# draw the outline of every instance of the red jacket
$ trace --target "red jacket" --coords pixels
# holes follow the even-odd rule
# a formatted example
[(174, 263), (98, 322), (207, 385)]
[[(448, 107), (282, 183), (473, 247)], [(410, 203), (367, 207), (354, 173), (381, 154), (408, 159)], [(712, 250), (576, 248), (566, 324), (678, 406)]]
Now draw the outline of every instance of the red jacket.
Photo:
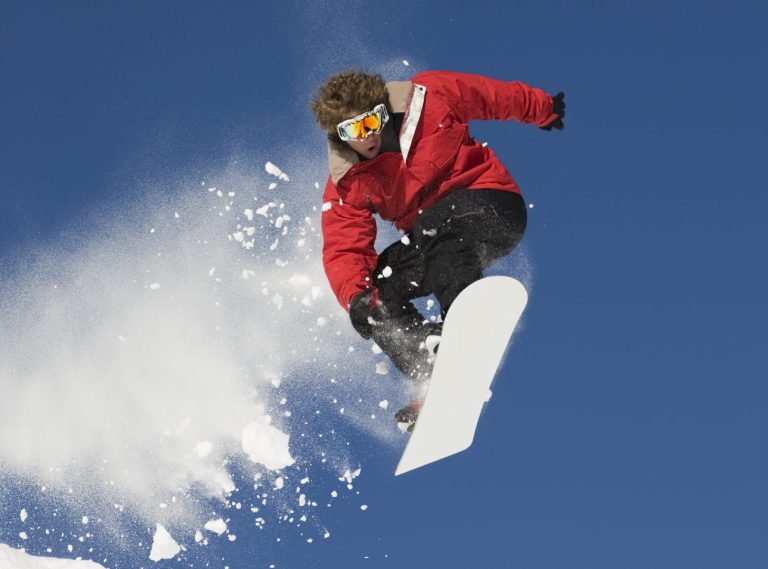
[(476, 75), (441, 71), (418, 73), (409, 81), (387, 83), (390, 113), (405, 113), (399, 136), (401, 152), (383, 152), (371, 160), (361, 161), (356, 153), (344, 144), (329, 141), (329, 177), (323, 197), (322, 228), (324, 241), (323, 264), (332, 289), (342, 306), (347, 309), (352, 298), (371, 286), (371, 275), (377, 264), (377, 254), (374, 248), (376, 225), (373, 213), (395, 224), (398, 229), (408, 232), (421, 211), (454, 189), (497, 189), (520, 193), (518, 186), (492, 150), (471, 138), (467, 124), (470, 120), (481, 119), (514, 120), (544, 126), (557, 117), (552, 111), (552, 98), (543, 91), (519, 82), (505, 82)]

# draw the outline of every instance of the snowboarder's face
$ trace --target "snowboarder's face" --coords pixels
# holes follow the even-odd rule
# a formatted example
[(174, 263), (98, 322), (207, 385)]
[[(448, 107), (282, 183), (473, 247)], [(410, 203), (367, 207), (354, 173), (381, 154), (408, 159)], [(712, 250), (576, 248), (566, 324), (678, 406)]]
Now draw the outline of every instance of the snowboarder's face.
[(337, 132), (342, 141), (346, 142), (353, 150), (367, 159), (375, 158), (381, 150), (383, 130), (389, 121), (389, 116), (385, 104), (381, 103), (372, 108), (359, 110), (337, 125)]
[(353, 150), (367, 159), (371, 159), (377, 156), (381, 150), (382, 142), (382, 137), (380, 133), (372, 134), (363, 140), (351, 140), (346, 142)]

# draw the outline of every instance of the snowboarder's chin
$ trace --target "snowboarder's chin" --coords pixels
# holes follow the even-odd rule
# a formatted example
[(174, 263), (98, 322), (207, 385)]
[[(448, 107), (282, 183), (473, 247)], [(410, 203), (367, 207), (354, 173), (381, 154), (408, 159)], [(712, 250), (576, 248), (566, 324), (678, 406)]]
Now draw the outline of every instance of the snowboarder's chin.
[(348, 141), (353, 150), (367, 159), (371, 159), (377, 156), (381, 147), (381, 138), (377, 135), (373, 135), (364, 140), (358, 141)]
[(374, 146), (367, 149), (365, 154), (366, 158), (374, 158), (378, 153), (378, 146)]

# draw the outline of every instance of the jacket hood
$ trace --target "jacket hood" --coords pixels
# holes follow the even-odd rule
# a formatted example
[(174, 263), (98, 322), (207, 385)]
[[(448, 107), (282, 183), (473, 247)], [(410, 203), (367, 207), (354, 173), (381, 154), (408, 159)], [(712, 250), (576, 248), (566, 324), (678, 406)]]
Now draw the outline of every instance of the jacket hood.
[[(329, 172), (332, 182), (336, 184), (347, 173), (349, 169), (360, 161), (358, 154), (344, 143), (328, 140), (328, 156)], [(414, 92), (415, 84), (410, 81), (394, 81), (386, 83), (385, 87), (388, 95), (388, 108), (393, 113), (406, 113), (411, 105)]]

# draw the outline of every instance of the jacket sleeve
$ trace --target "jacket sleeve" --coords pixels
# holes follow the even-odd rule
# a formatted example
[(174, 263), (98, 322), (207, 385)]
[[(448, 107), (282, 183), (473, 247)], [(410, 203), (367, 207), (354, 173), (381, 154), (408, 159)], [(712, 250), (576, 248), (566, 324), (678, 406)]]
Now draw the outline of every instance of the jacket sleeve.
[(553, 102), (551, 97), (544, 91), (521, 82), (507, 82), (478, 75), (445, 71), (430, 71), (421, 73), (413, 77), (413, 82), (427, 86), (427, 92), (438, 96), (453, 109), (457, 119), (465, 123), (471, 120), (508, 120), (513, 119), (521, 122), (543, 126), (557, 118), (556, 114), (552, 113)]
[(324, 195), (321, 222), (323, 237), (323, 265), (331, 287), (339, 302), (345, 310), (349, 310), (349, 303), (354, 296), (371, 287), (371, 276), (376, 266), (378, 257), (374, 247), (376, 235), (376, 222), (369, 210), (343, 202), (339, 197), (333, 183), (329, 177)]

